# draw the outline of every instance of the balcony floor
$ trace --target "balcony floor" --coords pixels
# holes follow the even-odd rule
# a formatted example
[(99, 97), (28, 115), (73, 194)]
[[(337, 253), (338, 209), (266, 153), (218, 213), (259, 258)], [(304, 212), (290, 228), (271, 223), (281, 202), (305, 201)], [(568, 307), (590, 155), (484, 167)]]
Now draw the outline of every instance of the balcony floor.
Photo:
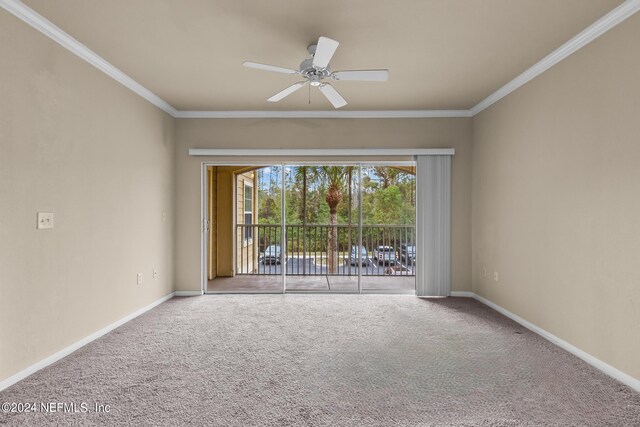
[[(219, 277), (208, 281), (207, 292), (241, 292), (245, 293), (252, 292), (282, 292), (282, 277), (278, 275), (238, 275), (234, 277)], [(287, 276), (287, 291), (344, 292), (358, 292), (358, 276), (297, 276)], [(362, 290), (370, 292), (399, 293), (408, 293), (415, 290), (415, 276), (390, 276), (362, 276)]]

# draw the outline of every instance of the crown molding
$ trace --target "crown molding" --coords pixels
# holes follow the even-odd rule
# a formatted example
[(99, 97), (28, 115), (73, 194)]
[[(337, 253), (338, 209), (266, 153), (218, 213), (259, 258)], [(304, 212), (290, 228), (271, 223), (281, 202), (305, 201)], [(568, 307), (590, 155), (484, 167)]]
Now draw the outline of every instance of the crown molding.
[(223, 119), (236, 118), (437, 118), (460, 117), (472, 117), (471, 111), (467, 110), (379, 110), (362, 111), (333, 110), (329, 111), (177, 111), (176, 118), (219, 118)]
[(502, 99), (609, 30), (613, 28), (640, 10), (640, 0), (627, 0), (517, 77), (468, 110), (398, 110), (376, 111), (342, 111), (338, 110), (326, 111), (182, 111), (177, 109), (75, 39), (41, 15), (18, 0), (0, 0), (0, 6), (15, 16), (53, 40), (157, 107), (175, 118), (348, 118), (423, 118), (472, 117)]
[(611, 11), (530, 68), (471, 108), (471, 115), (474, 116), (497, 102), (580, 49), (619, 24), (640, 10), (640, 0), (627, 0)]
[(0, 0), (0, 6), (12, 14), (84, 60), (160, 109), (174, 117), (178, 111), (172, 106), (100, 56), (65, 32), (54, 24), (20, 1), (16, 0)]

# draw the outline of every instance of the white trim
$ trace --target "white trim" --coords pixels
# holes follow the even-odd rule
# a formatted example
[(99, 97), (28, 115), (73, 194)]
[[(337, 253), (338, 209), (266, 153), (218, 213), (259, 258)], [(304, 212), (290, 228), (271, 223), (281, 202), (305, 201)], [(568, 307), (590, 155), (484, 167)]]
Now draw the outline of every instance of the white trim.
[[(285, 166), (321, 165), (355, 166), (363, 165), (372, 166), (415, 166), (415, 161), (411, 160), (400, 160), (396, 161), (390, 160), (378, 160), (356, 161), (330, 161), (296, 160), (294, 159), (285, 161)], [(216, 159), (203, 162), (203, 165), (210, 166), (274, 166), (268, 160), (252, 159), (244, 161), (220, 161)]]
[(473, 292), (463, 291), (451, 291), (450, 296), (453, 297), (468, 297), (473, 298), (475, 294)]
[(276, 157), (307, 156), (393, 156), (434, 155), (455, 155), (455, 149), (451, 148), (429, 149), (412, 148), (406, 149), (401, 148), (395, 149), (202, 149), (192, 148), (188, 150), (190, 156), (214, 156), (218, 157), (233, 156), (272, 156)]
[(98, 69), (154, 105), (174, 117), (176, 117), (177, 111), (174, 107), (140, 84), (116, 67), (101, 57), (90, 49), (62, 30), (54, 24), (20, 1), (16, 0), (0, 0), (0, 6), (12, 14)]
[[(254, 213), (254, 205), (257, 200), (254, 200), (254, 187), (253, 182), (245, 181), (245, 179), (242, 179), (243, 187), (243, 224), (246, 224), (246, 217), (247, 213), (251, 214), (252, 220), (250, 224), (252, 224), (255, 218)], [(247, 187), (251, 188), (250, 192), (251, 194), (251, 211), (246, 211), (246, 201)], [(242, 250), (247, 247), (253, 245), (253, 233), (251, 237), (245, 236), (242, 243), (243, 245)], [(237, 185), (237, 173), (236, 175), (236, 187)], [(254, 229), (250, 228), (252, 233)], [(236, 233), (238, 229), (236, 225)]]
[(287, 257), (288, 251), (286, 235), (286, 222), (287, 218), (286, 211), (286, 176), (285, 163), (281, 162), (281, 192), (280, 190), (281, 197), (281, 235), (280, 239), (281, 249), (281, 260), (280, 260), (282, 280), (283, 289), (282, 293), (287, 294)]
[[(207, 169), (208, 165), (203, 162), (201, 166), (201, 219), (200, 223), (201, 229), (200, 235), (201, 245), (201, 281), (200, 285), (203, 295), (208, 289), (208, 257), (209, 235), (207, 231), (208, 209), (208, 194), (210, 190), (208, 186), (208, 182)], [(191, 296), (189, 295), (181, 295), (184, 296)]]
[(473, 292), (451, 292), (452, 296), (465, 296), (473, 298), (516, 322), (565, 350), (606, 374), (639, 392), (640, 392), (640, 379), (637, 379), (621, 371), (601, 360), (580, 349), (545, 330), (485, 298)]
[(69, 355), (89, 343), (99, 338), (113, 330), (170, 299), (174, 296), (174, 291), (150, 304), (95, 332), (55, 353), (0, 382), (0, 391), (1, 391), (40, 370), (48, 366)]
[(234, 118), (238, 119), (245, 118), (356, 118), (360, 119), (371, 118), (449, 118), (472, 117), (471, 110), (375, 110), (359, 111), (337, 110), (325, 110), (323, 111), (177, 111), (176, 118), (210, 118), (225, 119)]
[(520, 75), (468, 110), (384, 110), (362, 111), (331, 110), (327, 111), (201, 111), (177, 110), (167, 102), (136, 81), (25, 4), (18, 0), (0, 0), (0, 6), (26, 23), (42, 33), (162, 110), (176, 118), (441, 118), (472, 117), (500, 100), (617, 25), (640, 10), (640, 0), (627, 0)]
[(37, 12), (18, 0), (0, 0), (0, 6), (12, 14), (98, 69), (165, 112), (176, 118), (439, 118), (472, 117), (470, 110), (398, 110), (376, 111), (344, 111), (340, 110), (316, 111), (181, 111), (177, 109), (126, 74)]
[(195, 290), (193, 291), (175, 291), (174, 293), (176, 297), (180, 297), (197, 296), (201, 296), (205, 293), (201, 290)]
[(569, 56), (619, 24), (640, 10), (640, 0), (626, 0), (625, 2), (608, 13), (530, 68), (474, 106), (470, 110), (472, 116), (474, 116), (497, 102)]

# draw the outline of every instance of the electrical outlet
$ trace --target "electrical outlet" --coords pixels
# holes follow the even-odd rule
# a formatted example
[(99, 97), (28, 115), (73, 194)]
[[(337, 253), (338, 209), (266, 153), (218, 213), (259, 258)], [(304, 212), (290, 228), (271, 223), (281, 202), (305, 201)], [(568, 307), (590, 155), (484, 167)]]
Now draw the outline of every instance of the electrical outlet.
[(52, 213), (46, 213), (38, 212), (37, 215), (37, 229), (50, 229), (54, 228), (54, 214)]
[(498, 282), (499, 280), (499, 276), (498, 272), (494, 272), (494, 281)]
[(155, 280), (158, 276), (158, 272), (157, 269), (154, 268), (153, 271), (153, 277)]
[(141, 273), (137, 273), (137, 284), (140, 285), (143, 283), (143, 274)]
[(482, 277), (485, 278), (487, 277), (487, 271), (486, 267), (483, 267), (482, 272)]

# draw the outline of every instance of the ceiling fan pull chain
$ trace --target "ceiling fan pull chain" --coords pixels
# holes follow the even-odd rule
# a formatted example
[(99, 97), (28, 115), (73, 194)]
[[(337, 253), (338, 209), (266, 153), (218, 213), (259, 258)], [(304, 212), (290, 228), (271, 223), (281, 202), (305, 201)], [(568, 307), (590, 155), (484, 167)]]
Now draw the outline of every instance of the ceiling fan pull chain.
[(308, 90), (309, 90), (308, 95), (308, 104), (311, 105), (311, 101), (310, 97), (311, 93), (311, 85), (309, 85)]

